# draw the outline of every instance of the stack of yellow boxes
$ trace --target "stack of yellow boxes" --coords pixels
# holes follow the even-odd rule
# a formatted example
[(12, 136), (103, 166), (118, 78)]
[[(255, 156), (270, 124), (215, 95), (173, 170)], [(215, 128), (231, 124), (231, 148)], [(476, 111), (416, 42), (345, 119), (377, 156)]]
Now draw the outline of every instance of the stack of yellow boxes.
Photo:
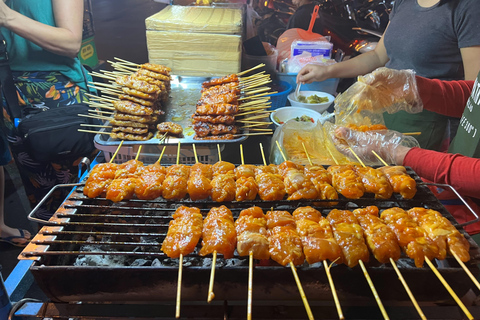
[(220, 76), (239, 72), (241, 68), (242, 38), (243, 24), (243, 13), (241, 8), (202, 7), (170, 5), (166, 7), (161, 11), (151, 16), (146, 19), (146, 35), (149, 58), (149, 62), (169, 66), (172, 70), (172, 74), (194, 76)]

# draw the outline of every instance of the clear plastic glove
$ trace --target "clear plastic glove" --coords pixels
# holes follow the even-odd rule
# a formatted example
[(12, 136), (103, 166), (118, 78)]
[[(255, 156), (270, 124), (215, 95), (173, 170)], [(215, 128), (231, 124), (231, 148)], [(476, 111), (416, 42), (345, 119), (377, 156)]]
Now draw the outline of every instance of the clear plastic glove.
[(373, 113), (380, 113), (387, 112), (391, 114), (402, 110), (411, 113), (417, 113), (423, 110), (423, 104), (417, 89), (415, 74), (414, 70), (395, 70), (382, 67), (364, 76), (359, 76), (357, 82), (336, 98), (336, 109), (351, 113), (366, 110)]
[(375, 151), (387, 164), (397, 164), (402, 165), (405, 154), (413, 147), (419, 147), (418, 141), (414, 138), (410, 136), (406, 136), (396, 131), (390, 130), (367, 131), (365, 132), (352, 130), (345, 127), (337, 127), (334, 132), (333, 140), (337, 149), (344, 154), (352, 158), (356, 155), (366, 164), (371, 165), (384, 165), (375, 155), (372, 151)]

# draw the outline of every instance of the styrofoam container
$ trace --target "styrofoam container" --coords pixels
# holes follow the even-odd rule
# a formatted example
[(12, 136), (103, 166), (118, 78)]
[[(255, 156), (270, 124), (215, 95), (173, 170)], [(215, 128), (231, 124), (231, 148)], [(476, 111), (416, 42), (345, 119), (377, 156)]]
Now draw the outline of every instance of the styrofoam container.
[[(328, 109), (328, 108), (334, 101), (335, 97), (328, 93), (319, 91), (303, 91), (303, 90), (298, 93), (303, 96), (308, 97), (312, 95), (316, 95), (319, 97), (327, 97), (329, 102), (319, 103), (305, 103), (297, 101), (294, 96), (295, 92), (290, 93), (287, 98), (292, 106), (306, 108), (314, 110), (319, 113), (323, 112)], [(302, 87), (303, 89), (303, 84)]]
[[(279, 126), (287, 121), (304, 115), (312, 118), (314, 123), (321, 119), (321, 115), (317, 112), (311, 109), (304, 108), (300, 107), (283, 107), (277, 109), (272, 113), (270, 115), (271, 121), (276, 125), (274, 126)], [(274, 120), (278, 118), (278, 121)]]
[[(313, 82), (309, 84), (302, 84), (302, 90), (320, 91), (328, 93), (332, 95), (337, 95), (337, 89), (339, 81), (339, 78), (332, 78), (324, 81), (318, 82)], [(294, 89), (296, 86), (296, 81), (297, 73), (276, 73), (279, 80), (285, 81), (291, 84)]]

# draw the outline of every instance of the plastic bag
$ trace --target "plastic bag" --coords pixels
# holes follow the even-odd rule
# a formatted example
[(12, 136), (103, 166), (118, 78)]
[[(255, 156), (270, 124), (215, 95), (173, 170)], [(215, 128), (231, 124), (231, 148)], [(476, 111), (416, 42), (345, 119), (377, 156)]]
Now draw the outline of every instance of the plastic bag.
[(404, 135), (396, 131), (390, 130), (375, 130), (362, 132), (343, 127), (333, 126), (330, 131), (332, 139), (337, 149), (345, 155), (349, 157), (359, 157), (365, 165), (383, 165), (383, 162), (371, 151), (375, 151), (387, 164), (396, 164), (397, 152), (400, 146), (411, 148), (420, 146), (418, 142), (414, 137)]
[(302, 68), (308, 64), (314, 64), (328, 66), (336, 63), (336, 61), (332, 59), (327, 59), (321, 56), (313, 56), (308, 52), (304, 52), (300, 55), (298, 55), (288, 59), (286, 66), (286, 72), (291, 73), (298, 73)]
[(292, 42), (291, 47), (291, 57), (294, 57), (300, 55), (304, 52), (308, 52), (312, 57), (320, 56), (330, 60), (333, 47), (333, 44), (325, 40), (320, 41), (308, 41), (296, 40)]

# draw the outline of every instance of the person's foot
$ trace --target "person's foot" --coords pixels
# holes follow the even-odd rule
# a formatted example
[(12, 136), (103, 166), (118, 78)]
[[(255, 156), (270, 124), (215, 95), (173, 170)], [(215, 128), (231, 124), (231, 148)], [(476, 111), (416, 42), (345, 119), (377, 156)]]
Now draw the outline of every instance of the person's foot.
[(3, 242), (8, 243), (15, 246), (20, 246), (22, 247), (27, 245), (31, 239), (32, 235), (31, 234), (28, 230), (17, 228), (12, 228), (7, 226), (3, 226), (0, 235), (0, 242)]

